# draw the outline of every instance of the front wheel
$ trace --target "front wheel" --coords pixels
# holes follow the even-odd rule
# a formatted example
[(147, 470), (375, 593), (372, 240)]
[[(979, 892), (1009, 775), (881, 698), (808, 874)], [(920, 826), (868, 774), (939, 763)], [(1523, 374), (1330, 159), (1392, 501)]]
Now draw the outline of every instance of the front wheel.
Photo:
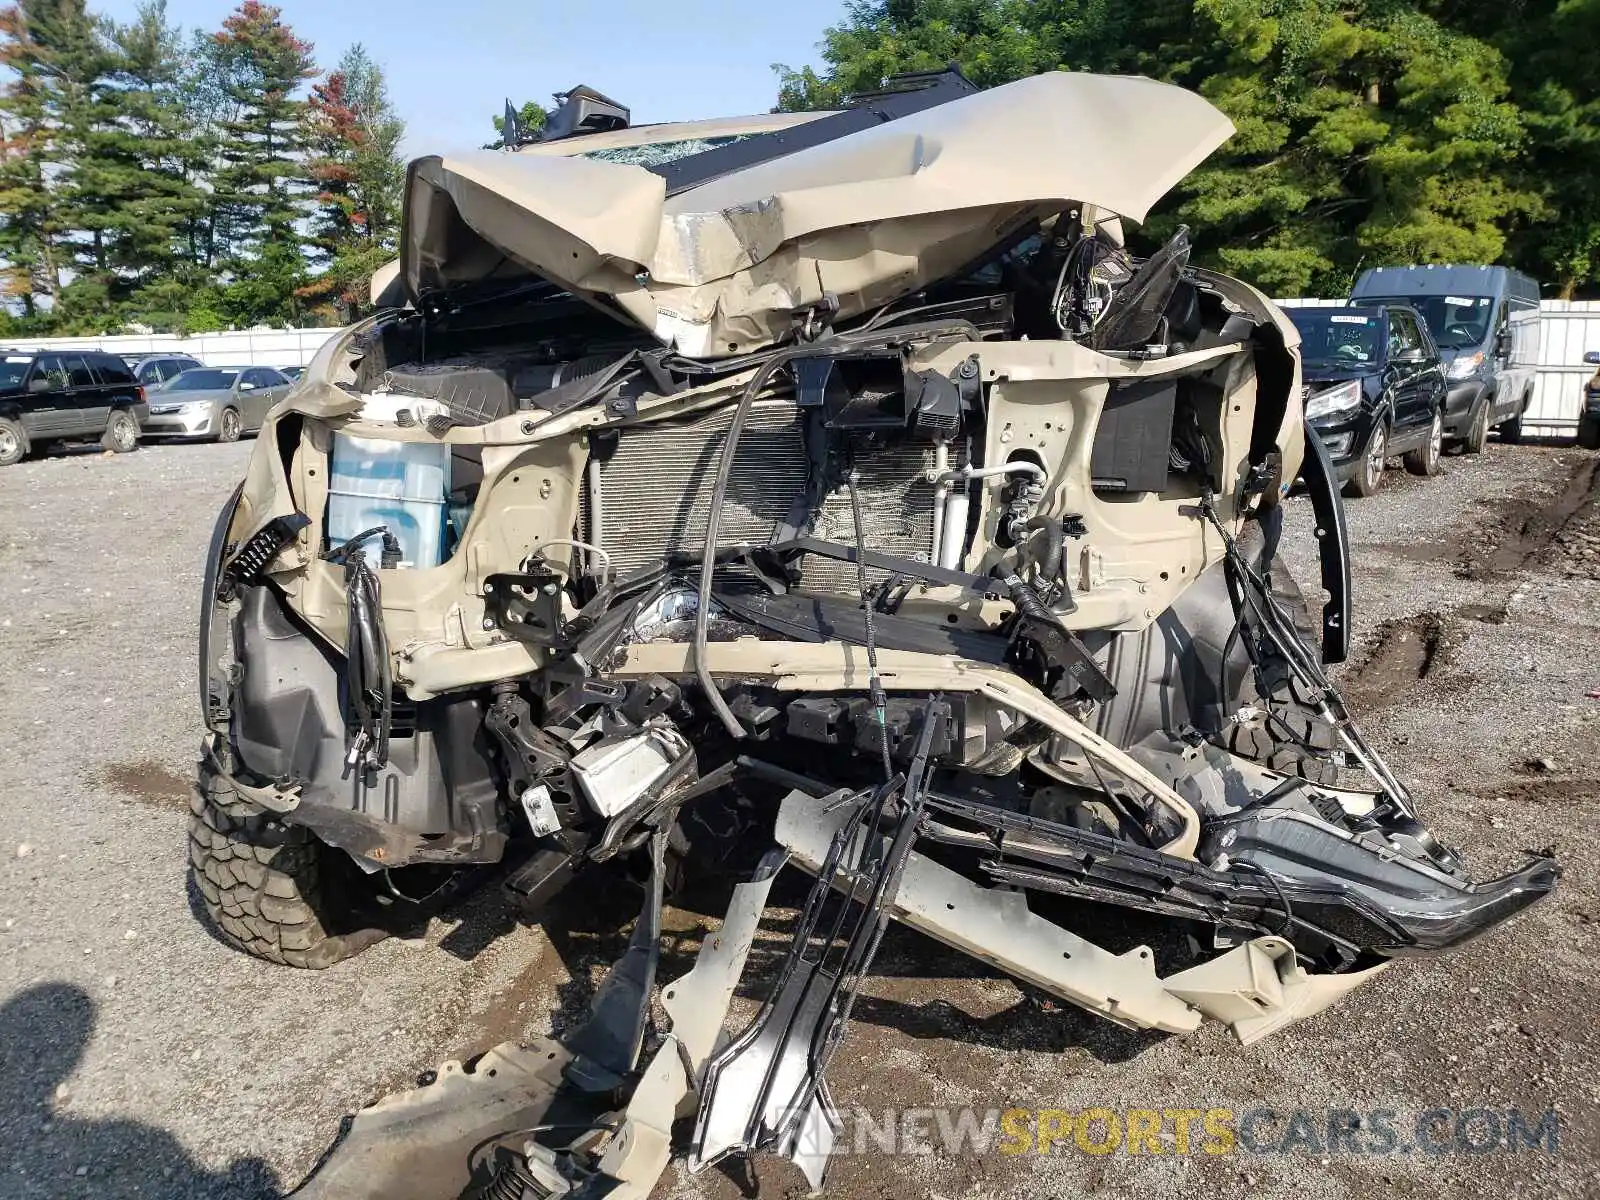
[(1407, 471), (1414, 475), (1429, 477), (1439, 475), (1443, 440), (1443, 418), (1440, 410), (1435, 410), (1426, 440), (1422, 445), (1404, 455), (1404, 464)]
[(239, 414), (235, 409), (228, 408), (223, 410), (219, 420), (218, 441), (226, 443), (236, 442), (242, 434), (242, 422)]
[(1523, 437), (1523, 419), (1531, 398), (1525, 395), (1520, 402), (1518, 411), (1515, 416), (1499, 425), (1498, 429), (1502, 442), (1509, 444), (1517, 444), (1521, 442)]
[[(203, 761), (191, 806), (189, 837), (191, 878), (206, 911), (224, 941), (250, 955), (277, 964), (309, 969), (323, 969), (356, 955), (388, 935), (382, 929), (362, 928), (349, 909), (340, 910), (341, 865), (335, 853), (302, 828), (291, 826), (240, 801), (229, 781)], [(330, 929), (338, 920), (355, 925), (349, 932), (335, 933)]]
[(1381, 485), (1388, 452), (1388, 433), (1387, 424), (1380, 420), (1371, 434), (1358, 472), (1349, 482), (1346, 489), (1349, 494), (1359, 497), (1369, 497), (1375, 494)]
[(1489, 430), (1489, 399), (1485, 395), (1475, 405), (1467, 434), (1462, 443), (1462, 450), (1465, 454), (1474, 455), (1481, 453), (1486, 446)]
[(0, 418), (0, 466), (9, 466), (21, 461), (29, 453), (30, 443), (26, 432), (20, 423), (10, 418)]
[(108, 452), (119, 453), (129, 453), (137, 447), (140, 432), (138, 422), (131, 413), (124, 410), (117, 410), (111, 414), (101, 440), (102, 447)]

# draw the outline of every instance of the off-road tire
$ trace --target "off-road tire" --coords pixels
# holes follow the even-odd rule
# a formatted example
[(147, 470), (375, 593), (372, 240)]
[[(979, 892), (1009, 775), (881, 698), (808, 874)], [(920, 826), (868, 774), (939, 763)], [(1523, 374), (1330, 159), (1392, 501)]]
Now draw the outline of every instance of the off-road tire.
[(26, 457), (30, 449), (30, 440), (25, 430), (20, 423), (9, 418), (0, 418), (0, 467), (14, 465)]
[(1582, 448), (1592, 450), (1600, 450), (1600, 417), (1586, 417), (1580, 420), (1577, 433), (1577, 445)]
[(1480, 454), (1485, 448), (1489, 432), (1488, 420), (1490, 403), (1488, 396), (1482, 396), (1474, 406), (1466, 435), (1460, 444), (1461, 452), (1470, 455)]
[(115, 453), (127, 453), (137, 448), (140, 432), (137, 420), (132, 413), (125, 410), (114, 410), (110, 415), (104, 432), (101, 439), (101, 444), (104, 450)]
[(240, 801), (228, 782), (203, 762), (191, 804), (189, 847), (192, 879), (206, 910), (223, 940), (248, 954), (275, 964), (321, 970), (360, 953), (388, 935), (377, 928), (359, 928), (341, 934), (329, 931), (340, 880), (334, 853), (303, 829), (289, 825)]
[(1221, 744), (1232, 753), (1285, 775), (1298, 777), (1326, 786), (1338, 786), (1339, 772), (1335, 763), (1318, 756), (1317, 751), (1332, 751), (1339, 745), (1331, 727), (1318, 717), (1309, 697), (1297, 682), (1285, 679), (1276, 686), (1267, 702), (1274, 719), (1256, 724), (1234, 726), (1225, 735)]
[(222, 443), (230, 443), (238, 441), (243, 431), (242, 420), (238, 411), (232, 408), (225, 408), (218, 418), (218, 429), (216, 440)]
[[(1317, 752), (1334, 750), (1339, 744), (1332, 727), (1317, 714), (1312, 696), (1296, 681), (1281, 657), (1264, 658), (1260, 671), (1261, 705), (1271, 711), (1274, 719), (1229, 727), (1216, 741), (1230, 752), (1284, 774), (1332, 787), (1339, 783), (1336, 763), (1319, 757)], [(1281, 559), (1272, 567), (1270, 580), (1274, 599), (1288, 612), (1301, 639), (1314, 655), (1320, 655), (1319, 623), (1314, 616), (1297, 581)]]
[(1403, 460), (1407, 473), (1425, 477), (1437, 476), (1440, 472), (1443, 441), (1443, 413), (1437, 409), (1433, 416), (1427, 439), (1423, 444), (1405, 454)]

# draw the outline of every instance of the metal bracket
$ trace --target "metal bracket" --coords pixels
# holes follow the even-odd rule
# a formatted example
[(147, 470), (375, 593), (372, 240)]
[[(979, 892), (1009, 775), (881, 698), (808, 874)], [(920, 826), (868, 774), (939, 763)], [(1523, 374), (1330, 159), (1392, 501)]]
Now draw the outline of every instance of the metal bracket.
[(514, 640), (551, 648), (566, 645), (566, 626), (562, 616), (562, 592), (561, 577), (552, 571), (537, 570), (524, 573), (493, 573), (484, 580), (482, 588), (487, 619)]

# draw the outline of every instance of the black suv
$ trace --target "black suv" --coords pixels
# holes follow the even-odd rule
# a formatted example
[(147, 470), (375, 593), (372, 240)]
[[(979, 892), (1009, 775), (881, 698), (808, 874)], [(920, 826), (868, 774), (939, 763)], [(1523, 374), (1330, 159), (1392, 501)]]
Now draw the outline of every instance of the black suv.
[(1320, 435), (1349, 494), (1368, 497), (1378, 490), (1387, 458), (1404, 453), (1406, 469), (1417, 475), (1437, 475), (1443, 438), (1446, 379), (1440, 355), (1422, 317), (1410, 307), (1392, 304), (1353, 307), (1294, 307), (1286, 311), (1300, 332), (1306, 417)]
[(133, 450), (138, 442), (141, 425), (147, 414), (144, 390), (121, 357), (90, 350), (40, 351), (0, 351), (0, 466), (13, 465), (31, 452), (44, 452), (55, 442), (99, 439), (105, 449), (121, 453)]

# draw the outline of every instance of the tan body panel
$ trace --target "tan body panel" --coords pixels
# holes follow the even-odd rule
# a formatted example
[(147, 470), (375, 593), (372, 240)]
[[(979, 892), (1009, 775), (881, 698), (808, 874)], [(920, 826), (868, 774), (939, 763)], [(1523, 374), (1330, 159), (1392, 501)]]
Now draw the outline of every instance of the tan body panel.
[[(1208, 373), (1223, 381), (1225, 404), (1215, 431), (1225, 467), (1217, 506), (1224, 521), (1237, 530), (1245, 514), (1235, 511), (1234, 488), (1244, 473), (1256, 398), (1250, 353), (1235, 345), (1144, 363), (1115, 359), (1067, 342), (940, 343), (915, 358), (914, 366), (949, 371), (974, 354), (993, 388), (985, 462), (1001, 462), (1024, 449), (1050, 473), (1045, 514), (1082, 514), (1089, 536), (1068, 546), (1076, 560), (1078, 610), (1065, 618), (1072, 628), (1136, 631), (1151, 623), (1221, 552), (1220, 539), (1205, 523), (1180, 511), (1198, 498), (1187, 493), (1108, 499), (1093, 493), (1089, 472), (1093, 433), (1111, 380)], [(437, 441), (484, 446), (481, 497), (455, 556), (434, 568), (386, 573), (383, 584), (386, 631), (397, 656), (396, 677), (414, 699), (520, 674), (538, 665), (536, 653), (483, 627), (482, 582), (489, 574), (516, 571), (537, 545), (569, 536), (577, 517), (588, 430), (608, 420), (600, 410), (585, 409), (548, 419), (522, 412), (482, 426), (452, 428)], [(305, 422), (291, 472), (273, 454), (256, 454), (233, 534), (240, 540), (273, 517), (303, 510), (314, 523), (274, 566), (274, 576), (304, 618), (333, 645), (342, 646), (346, 625), (343, 572), (310, 549), (321, 544), (330, 430), (336, 427), (364, 437), (434, 441), (424, 429), (365, 424), (347, 416)], [(746, 377), (736, 376), (698, 389), (640, 401), (638, 422), (664, 419), (732, 402)], [(342, 390), (309, 386), (298, 390), (270, 418), (262, 442), (276, 442), (276, 424), (293, 411), (309, 416), (355, 406)], [(992, 479), (983, 492), (980, 531), (968, 568), (985, 572), (998, 559), (991, 547), (1000, 516), (995, 498), (1004, 480)], [(552, 547), (550, 558), (564, 562), (569, 550)], [(421, 665), (442, 653), (437, 666)]]
[(662, 178), (638, 166), (566, 156), (482, 151), (416, 160), (408, 178), (402, 274), (411, 295), (500, 273), (506, 259), (592, 298), (610, 298), (643, 327), (688, 354), (708, 356), (746, 352), (781, 338), (792, 310), (834, 293), (844, 320), (951, 272), (1030, 219), (1043, 219), (1072, 203), (1086, 203), (1136, 221), (1234, 131), (1229, 119), (1192, 91), (1138, 77), (1049, 72), (966, 97), (735, 172), (668, 198)]

